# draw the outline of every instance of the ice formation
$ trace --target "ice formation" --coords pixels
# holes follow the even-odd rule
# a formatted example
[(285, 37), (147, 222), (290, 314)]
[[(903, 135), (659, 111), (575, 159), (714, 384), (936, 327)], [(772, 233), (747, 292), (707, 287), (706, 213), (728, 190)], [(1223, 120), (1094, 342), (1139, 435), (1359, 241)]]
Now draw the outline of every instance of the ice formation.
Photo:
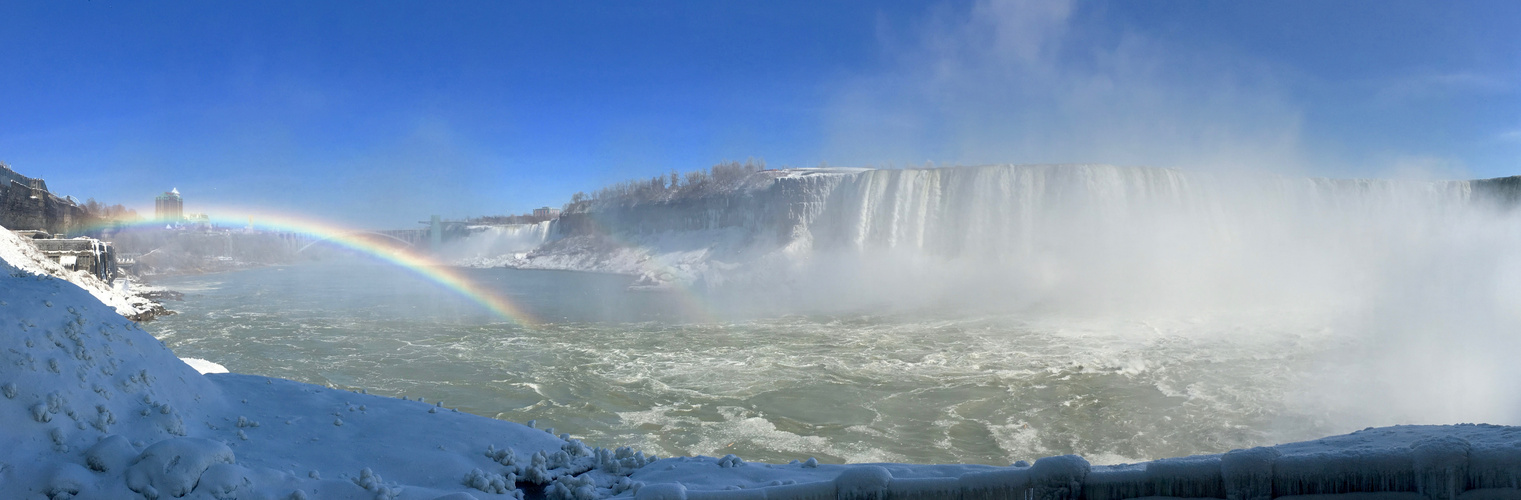
[(101, 302), (111, 306), (117, 313), (130, 318), (145, 318), (164, 313), (163, 306), (139, 294), (150, 289), (137, 290), (130, 282), (118, 281), (115, 286), (102, 280), (85, 270), (70, 271), (46, 258), (36, 248), (8, 230), (0, 229), (0, 259), (11, 263), (18, 271), (51, 276), (64, 279), (87, 291)]

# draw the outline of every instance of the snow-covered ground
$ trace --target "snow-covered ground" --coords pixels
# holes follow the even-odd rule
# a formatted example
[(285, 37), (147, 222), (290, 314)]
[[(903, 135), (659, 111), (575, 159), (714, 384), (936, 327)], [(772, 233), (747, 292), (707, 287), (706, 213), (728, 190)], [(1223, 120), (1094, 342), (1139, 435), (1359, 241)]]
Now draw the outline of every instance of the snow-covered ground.
[(0, 447), (0, 498), (435, 498), (451, 494), (488, 498), (520, 497), (523, 485), (558, 488), (584, 499), (627, 489), (627, 473), (648, 460), (628, 450), (599, 450), (531, 427), (452, 411), (442, 404), (353, 393), (276, 379), (236, 374), (203, 375), (173, 355), (164, 345), (75, 284), (25, 269), (39, 266), (11, 242), (0, 242), (5, 263), (0, 265), (0, 323), (5, 332), (0, 359)]
[(142, 295), (152, 289), (123, 280), (114, 286), (83, 270), (70, 271), (44, 257), (38, 249), (10, 231), (0, 226), (0, 257), (22, 271), (61, 278), (77, 285), (123, 316), (136, 319), (146, 319), (165, 312), (163, 306)]
[(592, 448), (569, 436), (455, 411), (439, 402), (377, 396), (242, 374), (202, 374), (85, 288), (52, 275), (14, 239), (0, 241), (0, 425), (0, 498), (435, 499), (537, 498), (586, 500), (596, 498), (757, 500), (851, 498), (1125, 498), (1152, 496), (1254, 498), (1367, 491), (1398, 492), (1417, 498), (1521, 498), (1521, 427), (1480, 425), (1383, 427), (1315, 441), (1130, 465), (1094, 466), (1077, 456), (1050, 457), (1010, 466), (864, 464), (823, 466), (811, 460), (786, 464), (747, 463), (735, 456), (653, 459), (633, 450)]
[(511, 267), (523, 269), (539, 269), (624, 274), (638, 277), (634, 286), (655, 288), (675, 283), (686, 285), (710, 283), (724, 278), (725, 272), (734, 266), (731, 261), (754, 258), (762, 246), (752, 245), (750, 234), (739, 228), (725, 228), (716, 230), (669, 232), (636, 236), (621, 240), (601, 235), (577, 235), (550, 241), (534, 251), (515, 255), (505, 259), (478, 262), (479, 267)]

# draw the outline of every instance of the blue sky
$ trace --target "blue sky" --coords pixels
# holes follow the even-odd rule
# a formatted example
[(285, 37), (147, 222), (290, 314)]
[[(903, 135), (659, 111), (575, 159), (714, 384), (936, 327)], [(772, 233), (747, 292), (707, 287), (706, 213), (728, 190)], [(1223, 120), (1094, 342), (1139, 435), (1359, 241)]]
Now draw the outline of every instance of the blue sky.
[(0, 158), (24, 174), (43, 177), (56, 192), (151, 210), (153, 195), (178, 186), (191, 212), (217, 206), (265, 207), (375, 228), (408, 227), (432, 214), (457, 217), (527, 211), (612, 182), (754, 157), (778, 167), (1071, 162), (1263, 170), (1293, 175), (1468, 178), (1521, 175), (1521, 2), (1212, 2), (1178, 1), (1072, 2), (138, 2), (0, 2)]

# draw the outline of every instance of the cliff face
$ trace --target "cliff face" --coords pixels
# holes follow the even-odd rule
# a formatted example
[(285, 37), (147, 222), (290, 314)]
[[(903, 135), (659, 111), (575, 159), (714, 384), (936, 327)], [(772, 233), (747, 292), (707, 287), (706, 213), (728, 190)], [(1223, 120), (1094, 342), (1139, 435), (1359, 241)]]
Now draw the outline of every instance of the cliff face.
[(694, 198), (621, 206), (602, 207), (589, 211), (562, 214), (555, 224), (557, 236), (604, 235), (626, 238), (670, 232), (708, 231), (737, 229), (776, 241), (786, 242), (797, 236), (796, 230), (807, 225), (819, 214), (833, 189), (847, 178), (859, 172), (855, 170), (800, 169), (778, 176), (756, 188), (749, 188)]
[[(1459, 241), (1456, 233), (1509, 216), (1521, 202), (1521, 177), (1468, 181), (1422, 181), (1223, 176), (1169, 169), (1094, 165), (993, 166), (903, 170), (803, 169), (761, 172), (771, 178), (746, 188), (682, 199), (622, 205), (608, 203), (587, 211), (562, 214), (543, 247), (496, 263), (520, 267), (607, 271), (646, 276), (645, 281), (700, 281), (710, 284), (745, 274), (799, 273), (797, 264), (831, 257), (836, 268), (848, 261), (886, 256), (971, 266), (1021, 283), (1126, 281), (1160, 286), (1211, 267), (1223, 279), (1275, 281), (1271, 269), (1286, 274), (1361, 268), (1368, 259), (1412, 244), (1410, 235), (1423, 234), (1429, 241)], [(1413, 251), (1447, 251), (1421, 246)]]
[(1498, 178), (1470, 181), (1476, 196), (1490, 201), (1506, 209), (1513, 209), (1521, 205), (1521, 175)]
[(0, 225), (14, 230), (41, 230), (60, 235), (87, 223), (88, 213), (74, 202), (57, 196), (48, 191), (44, 181), (19, 174), (4, 165), (0, 165)]
[(608, 207), (560, 216), (553, 233), (559, 237), (602, 235), (628, 240), (662, 233), (738, 229), (756, 240), (820, 250), (910, 249), (935, 255), (997, 257), (1018, 253), (1075, 225), (1096, 229), (1111, 229), (1165, 219), (1212, 226), (1215, 231), (1233, 230), (1222, 225), (1248, 223), (1255, 216), (1291, 215), (1306, 210), (1371, 212), (1394, 206), (1439, 210), (1490, 205), (1506, 209), (1521, 205), (1521, 176), (1473, 181), (1407, 181), (1268, 178), (1227, 180), (1172, 169), (1081, 165), (1002, 166), (891, 170), (839, 170), (805, 169), (786, 171), (762, 187), (683, 200)]

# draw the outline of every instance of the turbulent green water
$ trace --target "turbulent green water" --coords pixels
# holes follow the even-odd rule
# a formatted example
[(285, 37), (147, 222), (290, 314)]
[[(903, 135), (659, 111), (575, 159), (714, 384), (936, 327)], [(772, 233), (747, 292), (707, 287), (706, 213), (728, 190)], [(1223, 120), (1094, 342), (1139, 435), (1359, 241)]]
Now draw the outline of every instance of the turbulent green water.
[(180, 314), (155, 321), (148, 327), (181, 357), (208, 358), (232, 370), (395, 396), (423, 397), (470, 413), (551, 427), (601, 446), (631, 445), (661, 456), (734, 453), (748, 460), (779, 461), (816, 457), (823, 461), (955, 462), (997, 464), (1077, 452), (1100, 464), (1211, 452), (1313, 437), (1340, 430), (1289, 403), (1326, 338), (1302, 327), (1277, 329), (1209, 318), (1172, 321), (886, 311), (804, 315), (756, 312), (720, 321), (696, 299), (675, 293), (626, 293), (626, 276), (499, 269), (466, 269), (471, 278), (511, 299), (547, 323), (531, 330), (495, 317), (474, 303), (403, 270), (377, 265), (317, 265), (313, 264), (159, 280), (155, 283), (185, 292), (185, 301), (170, 304)]

